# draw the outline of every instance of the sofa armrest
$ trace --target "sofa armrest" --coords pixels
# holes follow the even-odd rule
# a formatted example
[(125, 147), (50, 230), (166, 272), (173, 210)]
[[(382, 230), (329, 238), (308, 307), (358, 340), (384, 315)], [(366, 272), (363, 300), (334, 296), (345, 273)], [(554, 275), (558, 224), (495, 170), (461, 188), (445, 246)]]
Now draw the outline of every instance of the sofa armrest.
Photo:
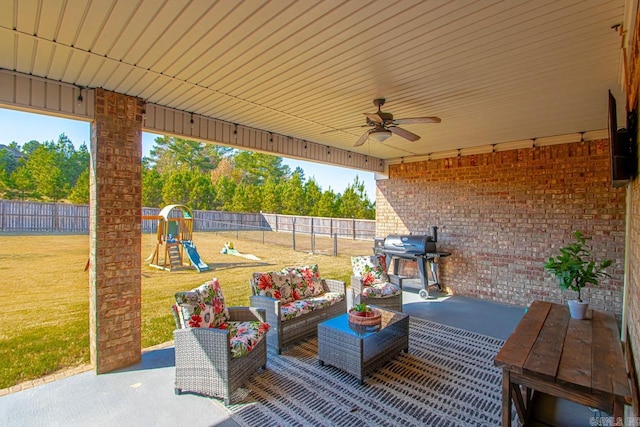
[[(207, 343), (206, 348), (202, 348), (206, 351), (220, 348), (228, 350), (230, 340), (229, 335), (229, 331), (227, 330), (215, 328), (185, 328), (174, 330), (174, 341)], [(180, 346), (179, 343), (176, 347), (176, 352)]]
[(234, 307), (228, 307), (230, 317), (230, 321), (257, 321), (266, 322), (266, 310), (263, 308), (251, 307), (238, 306)]
[(345, 282), (339, 280), (331, 279), (322, 279), (325, 284), (327, 289), (331, 292), (337, 292), (346, 295), (346, 286)]
[(390, 283), (396, 285), (401, 288), (402, 287), (402, 283), (403, 277), (393, 274), (388, 274), (388, 275), (390, 279)]
[(350, 285), (351, 289), (356, 295), (361, 293), (364, 287), (363, 280), (363, 278), (359, 276), (352, 275), (350, 281)]
[(272, 325), (276, 324), (280, 318), (280, 314), (281, 302), (274, 298), (263, 296), (258, 295), (250, 296), (250, 303), (251, 307), (258, 309), (262, 309), (266, 314), (266, 322)]

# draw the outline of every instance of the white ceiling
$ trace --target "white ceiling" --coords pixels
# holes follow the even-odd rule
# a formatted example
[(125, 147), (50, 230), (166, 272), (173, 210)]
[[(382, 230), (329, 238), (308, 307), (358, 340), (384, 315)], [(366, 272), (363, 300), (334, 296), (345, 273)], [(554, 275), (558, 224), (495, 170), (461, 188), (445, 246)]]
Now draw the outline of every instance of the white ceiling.
[[(427, 0), (329, 0), (325, 1), (253, 0), (0, 0), (0, 68), (91, 88), (101, 88), (136, 96), (153, 103), (388, 160), (496, 143), (606, 129), (608, 89), (621, 97), (620, 80), (622, 36), (610, 27), (624, 21), (625, 0), (505, 0), (501, 1)], [(443, 123), (402, 126), (423, 138), (411, 143), (395, 135), (384, 143), (370, 141), (357, 148), (352, 147), (364, 129), (336, 130), (365, 124), (364, 112), (374, 112), (373, 98), (386, 97), (384, 109), (398, 117), (439, 116)]]

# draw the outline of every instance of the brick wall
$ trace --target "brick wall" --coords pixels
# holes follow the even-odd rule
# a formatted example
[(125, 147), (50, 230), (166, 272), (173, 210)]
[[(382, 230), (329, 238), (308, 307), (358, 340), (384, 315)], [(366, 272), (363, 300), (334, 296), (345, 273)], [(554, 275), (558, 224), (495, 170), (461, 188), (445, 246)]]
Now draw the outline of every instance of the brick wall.
[(612, 311), (620, 316), (622, 309), (622, 285), (624, 260), (625, 206), (625, 189), (612, 189), (610, 182), (608, 140), (558, 145), (396, 165), (390, 166), (389, 179), (377, 181), (376, 207), (377, 213), (376, 236), (407, 232), (431, 234), (430, 226), (438, 226), (438, 249), (453, 252), (451, 257), (443, 259), (439, 269), (441, 283), (454, 293), (523, 306), (537, 299), (559, 302), (576, 297), (571, 293), (561, 293), (554, 278), (541, 265), (550, 256), (555, 256), (559, 248), (569, 242), (573, 231), (580, 230), (593, 238), (594, 256), (614, 259), (613, 267), (609, 269), (612, 279), (604, 280), (599, 288), (585, 293), (594, 308)]
[(107, 372), (138, 362), (141, 356), (141, 161), (141, 139), (142, 105), (138, 99), (98, 89), (95, 92), (95, 119), (91, 127), (91, 169), (90, 250), (90, 339), (91, 361), (97, 373)]

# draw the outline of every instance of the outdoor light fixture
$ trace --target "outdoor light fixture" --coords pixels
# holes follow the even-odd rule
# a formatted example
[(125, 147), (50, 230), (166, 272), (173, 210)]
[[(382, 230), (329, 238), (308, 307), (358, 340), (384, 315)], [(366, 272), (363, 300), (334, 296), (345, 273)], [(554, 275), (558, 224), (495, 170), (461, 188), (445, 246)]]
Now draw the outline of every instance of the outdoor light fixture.
[(77, 105), (78, 107), (82, 107), (83, 104), (82, 89), (81, 87), (79, 90), (80, 91), (78, 96), (77, 99)]
[(376, 141), (377, 142), (383, 142), (388, 139), (392, 135), (391, 131), (390, 131), (386, 129), (376, 129), (369, 134), (369, 137)]

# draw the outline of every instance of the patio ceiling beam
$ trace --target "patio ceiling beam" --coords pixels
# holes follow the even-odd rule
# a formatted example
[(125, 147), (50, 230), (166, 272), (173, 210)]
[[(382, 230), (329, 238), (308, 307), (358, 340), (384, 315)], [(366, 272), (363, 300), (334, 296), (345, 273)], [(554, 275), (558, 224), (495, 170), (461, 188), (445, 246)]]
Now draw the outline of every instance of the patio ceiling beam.
[[(143, 128), (146, 132), (169, 135), (222, 145), (244, 150), (249, 150), (306, 161), (373, 172), (379, 174), (384, 172), (385, 166), (383, 159), (264, 130), (245, 126), (152, 103), (146, 103)], [(80, 87), (71, 84), (0, 69), (0, 105), (20, 110), (88, 121), (93, 120), (94, 90)], [(82, 102), (77, 101), (81, 95)]]
[(182, 137), (231, 147), (244, 150), (249, 150), (301, 160), (380, 173), (384, 171), (384, 161), (381, 159), (301, 139), (250, 127), (244, 126), (159, 105), (147, 103), (145, 107), (145, 117), (143, 123), (143, 130), (152, 133)]

